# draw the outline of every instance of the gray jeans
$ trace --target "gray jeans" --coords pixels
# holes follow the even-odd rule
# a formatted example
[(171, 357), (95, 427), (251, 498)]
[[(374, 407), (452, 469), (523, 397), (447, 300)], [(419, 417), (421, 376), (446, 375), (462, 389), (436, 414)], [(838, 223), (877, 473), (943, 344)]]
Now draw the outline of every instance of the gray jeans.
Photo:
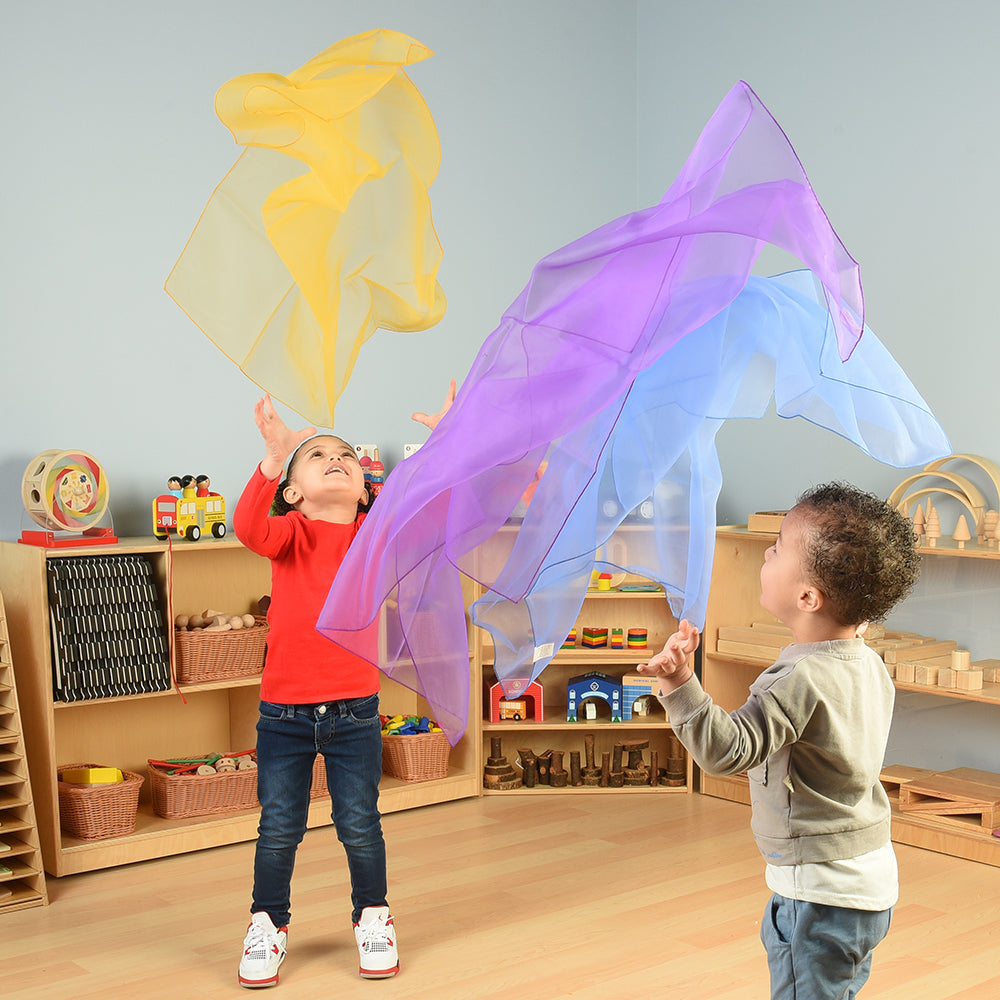
[(789, 899), (775, 893), (766, 906), (761, 926), (761, 939), (767, 952), (771, 983), (771, 1000), (854, 1000), (869, 977), (873, 950), (888, 932), (893, 910), (871, 911), (846, 908)]

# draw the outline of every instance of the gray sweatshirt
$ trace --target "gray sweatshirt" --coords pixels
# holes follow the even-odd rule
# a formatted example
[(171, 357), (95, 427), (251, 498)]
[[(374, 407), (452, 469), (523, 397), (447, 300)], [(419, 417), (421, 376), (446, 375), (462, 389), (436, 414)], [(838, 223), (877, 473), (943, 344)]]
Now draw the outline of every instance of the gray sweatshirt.
[(726, 775), (748, 771), (752, 808), (751, 827), (762, 854), (771, 865), (788, 865), (853, 858), (889, 843), (891, 818), (888, 798), (879, 780), (892, 716), (895, 689), (881, 658), (859, 638), (787, 646), (750, 687), (748, 702), (731, 714), (716, 706), (695, 677), (661, 700), (676, 733), (699, 766), (709, 774)]

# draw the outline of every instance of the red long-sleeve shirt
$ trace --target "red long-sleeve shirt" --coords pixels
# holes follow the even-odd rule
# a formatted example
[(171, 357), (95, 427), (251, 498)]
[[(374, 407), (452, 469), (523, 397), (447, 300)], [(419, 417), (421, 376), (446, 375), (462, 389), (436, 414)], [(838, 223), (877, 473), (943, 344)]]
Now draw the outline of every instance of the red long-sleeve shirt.
[[(270, 626), (261, 690), (261, 699), (281, 704), (305, 704), (367, 696), (379, 690), (378, 670), (372, 663), (334, 643), (316, 630), (316, 624), (336, 573), (363, 520), (363, 513), (353, 523), (339, 524), (304, 518), (297, 510), (280, 517), (268, 515), (278, 480), (267, 480), (258, 466), (240, 497), (233, 516), (234, 531), (247, 548), (270, 559), (272, 570), (271, 601), (267, 616)], [(365, 632), (375, 659), (378, 622), (374, 622)]]

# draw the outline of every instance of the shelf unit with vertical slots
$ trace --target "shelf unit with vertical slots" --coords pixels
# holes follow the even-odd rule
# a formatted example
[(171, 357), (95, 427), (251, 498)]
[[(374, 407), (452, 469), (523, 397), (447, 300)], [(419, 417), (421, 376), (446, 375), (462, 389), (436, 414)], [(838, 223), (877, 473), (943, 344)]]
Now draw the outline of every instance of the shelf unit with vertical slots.
[[(582, 711), (577, 714), (578, 721), (567, 721), (567, 687), (572, 678), (593, 672), (603, 673), (619, 684), (623, 676), (635, 672), (636, 665), (660, 650), (676, 626), (663, 592), (588, 589), (577, 623), (577, 647), (559, 650), (537, 679), (543, 688), (544, 720), (529, 719), (490, 722), (489, 692), (497, 680), (494, 670), (494, 652), (491, 638), (485, 630), (473, 629), (474, 665), (482, 677), (481, 738), (483, 760), (489, 758), (494, 739), (499, 739), (506, 758), (517, 766), (518, 750), (527, 747), (537, 754), (552, 750), (563, 752), (563, 765), (568, 771), (571, 751), (579, 751), (585, 765), (585, 736), (593, 737), (594, 763), (599, 769), (603, 753), (612, 754), (616, 744), (649, 742), (643, 758), (648, 765), (652, 751), (657, 754), (659, 768), (665, 768), (671, 756), (683, 758), (683, 785), (629, 785), (619, 788), (588, 784), (559, 788), (542, 784), (500, 791), (484, 787), (483, 794), (618, 794), (625, 792), (662, 794), (691, 792), (693, 788), (693, 766), (689, 756), (680, 745), (661, 706), (655, 700), (649, 715), (634, 715), (626, 721), (613, 721), (607, 703), (593, 699), (599, 715), (592, 719), (582, 718)], [(627, 637), (629, 627), (647, 629), (647, 647), (643, 649), (582, 648), (579, 639), (584, 628), (620, 628)], [(632, 577), (621, 584), (649, 583)]]
[(0, 592), (0, 846), (0, 913), (46, 904), (48, 900), (23, 739), (11, 648), (8, 637), (4, 600)]
[[(767, 548), (774, 543), (774, 533), (750, 531), (744, 526), (725, 526), (718, 528), (713, 569), (702, 648), (702, 685), (715, 702), (729, 712), (745, 703), (750, 685), (772, 660), (720, 652), (717, 646), (719, 626), (746, 626), (777, 621), (759, 606), (759, 573)], [(898, 785), (882, 776), (893, 806), (892, 840), (1000, 867), (1000, 839), (972, 823), (964, 824), (900, 810)], [(977, 547), (961, 549), (950, 540), (940, 539), (935, 547), (922, 546), (918, 549), (925, 568), (941, 565), (938, 560), (979, 560), (975, 565), (1000, 588), (1000, 551), (994, 548)], [(1000, 684), (985, 682), (981, 691), (967, 691), (894, 681), (897, 690), (916, 692), (944, 699), (956, 699), (1000, 707)], [(749, 783), (745, 775), (717, 776), (700, 773), (700, 790), (705, 794), (749, 804)]]
[[(0, 543), (0, 588), (6, 596), (12, 649), (17, 659), (27, 752), (45, 870), (56, 877), (256, 838), (258, 810), (165, 820), (153, 811), (148, 777), (141, 792), (134, 833), (92, 842), (71, 836), (59, 827), (57, 767), (83, 762), (115, 766), (146, 774), (148, 760), (254, 747), (260, 675), (184, 685), (168, 691), (65, 703), (54, 700), (46, 560), (67, 557), (82, 562), (94, 556), (137, 552), (150, 561), (161, 597), (164, 622), (170, 627), (171, 610), (190, 612), (213, 606), (234, 614), (250, 612), (270, 588), (270, 564), (232, 538), (203, 539), (196, 542), (127, 538), (112, 546), (96, 545), (48, 549), (15, 543)], [(468, 735), (452, 748), (447, 777), (416, 783), (383, 776), (379, 807), (386, 813), (479, 794), (478, 740)], [(381, 710), (387, 714), (429, 714), (426, 703), (406, 688), (382, 677)], [(331, 824), (329, 798), (323, 797), (311, 801), (309, 827)], [(473, 702), (478, 709), (478, 695), (470, 695), (470, 715)]]

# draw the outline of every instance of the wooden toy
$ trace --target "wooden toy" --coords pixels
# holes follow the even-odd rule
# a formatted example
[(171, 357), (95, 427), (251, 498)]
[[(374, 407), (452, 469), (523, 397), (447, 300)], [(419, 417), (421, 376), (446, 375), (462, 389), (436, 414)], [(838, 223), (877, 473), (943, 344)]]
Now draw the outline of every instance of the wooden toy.
[(956, 689), (961, 690), (971, 691), (983, 689), (983, 673), (981, 670), (968, 669), (955, 671), (956, 675)]
[(582, 646), (585, 648), (602, 648), (607, 646), (608, 642), (608, 628), (601, 628), (585, 627), (582, 631)]
[(183, 494), (179, 497), (170, 492), (156, 496), (152, 502), (152, 534), (162, 540), (173, 534), (191, 541), (197, 541), (207, 529), (217, 539), (226, 535), (226, 509), (224, 497), (217, 493), (197, 491), (194, 478), (186, 475), (181, 483), (188, 482), (182, 489)]
[(623, 676), (622, 681), (622, 721), (630, 721), (636, 713), (635, 708), (636, 702), (643, 697), (652, 696), (654, 700), (659, 691), (659, 682), (656, 677), (635, 673), (630, 673)]
[(570, 784), (575, 787), (583, 786), (583, 782), (580, 751), (574, 750), (570, 752)]
[(627, 635), (627, 645), (629, 649), (643, 649), (647, 648), (648, 629), (644, 628), (629, 628)]
[(21, 494), (25, 511), (43, 531), (23, 530), (20, 542), (48, 547), (64, 545), (107, 544), (117, 541), (112, 527), (99, 524), (108, 511), (109, 493), (107, 478), (102, 467), (92, 455), (82, 451), (48, 450), (35, 456), (28, 465), (22, 478)]
[(624, 630), (621, 628), (612, 628), (610, 635), (610, 648), (619, 650), (625, 648), (625, 641)]
[(501, 737), (491, 737), (491, 752), (484, 768), (483, 782), (484, 788), (495, 790), (508, 790), (522, 786), (522, 780), (513, 767), (502, 753)]
[(585, 734), (584, 739), (584, 749), (585, 759), (581, 774), (583, 784), (596, 786), (598, 784), (600, 775), (600, 769), (595, 766), (595, 739), (593, 734)]
[(537, 722), (544, 722), (544, 707), (543, 686), (537, 681), (530, 681), (526, 678), (513, 678), (507, 682), (509, 699), (498, 681), (489, 688), (490, 722), (533, 720)]
[(763, 511), (749, 515), (747, 527), (749, 531), (776, 534), (780, 532), (783, 521), (788, 511)]
[[(997, 511), (989, 508), (983, 492), (968, 476), (943, 468), (950, 463), (963, 462), (988, 481), (992, 495), (1000, 507), (1000, 467), (981, 456), (970, 454), (954, 454), (928, 464), (922, 471), (903, 480), (889, 496), (888, 503), (913, 520), (914, 530), (924, 545), (937, 548), (942, 534), (939, 510), (930, 498), (934, 496), (946, 497), (964, 507), (975, 528), (976, 536), (975, 545), (991, 547), (996, 544), (995, 534), (998, 517)], [(964, 513), (957, 517), (952, 539), (958, 549), (963, 549), (973, 540)], [(926, 497), (926, 511), (919, 503)]]
[(518, 750), (518, 762), (522, 769), (522, 782), (524, 787), (535, 787), (538, 777), (537, 759), (534, 753), (528, 748), (523, 748)]
[(577, 630), (574, 626), (570, 631), (561, 646), (562, 649), (571, 649), (576, 647), (577, 639)]
[(968, 817), (977, 817), (979, 829), (989, 833), (1000, 826), (1000, 775), (970, 768), (959, 768), (915, 777), (899, 785), (899, 805), (901, 811), (931, 816), (945, 824), (953, 824), (969, 830)]
[(669, 731), (667, 734), (668, 746), (667, 764), (663, 776), (657, 775), (658, 784), (673, 787), (683, 787), (686, 783), (686, 771), (687, 753), (679, 739), (673, 731)]
[(611, 589), (612, 574), (604, 572), (598, 575), (597, 589), (600, 591), (610, 591)]
[(590, 699), (597, 699), (607, 704), (610, 710), (612, 722), (620, 722), (622, 718), (621, 709), (621, 685), (602, 673), (593, 671), (570, 679), (567, 686), (567, 721), (577, 722), (579, 708)]
[(624, 767), (624, 784), (628, 786), (636, 786), (650, 784), (650, 772), (643, 759), (642, 751), (649, 748), (649, 740), (634, 741), (623, 744), (623, 748), (629, 757)]
[(60, 774), (60, 780), (72, 784), (108, 784), (124, 782), (123, 772), (119, 768), (105, 767), (84, 767), (80, 768), (64, 769)]
[(569, 772), (564, 769), (563, 764), (564, 751), (560, 750), (551, 750), (551, 765), (549, 773), (549, 782), (552, 787), (566, 787), (569, 781)]

